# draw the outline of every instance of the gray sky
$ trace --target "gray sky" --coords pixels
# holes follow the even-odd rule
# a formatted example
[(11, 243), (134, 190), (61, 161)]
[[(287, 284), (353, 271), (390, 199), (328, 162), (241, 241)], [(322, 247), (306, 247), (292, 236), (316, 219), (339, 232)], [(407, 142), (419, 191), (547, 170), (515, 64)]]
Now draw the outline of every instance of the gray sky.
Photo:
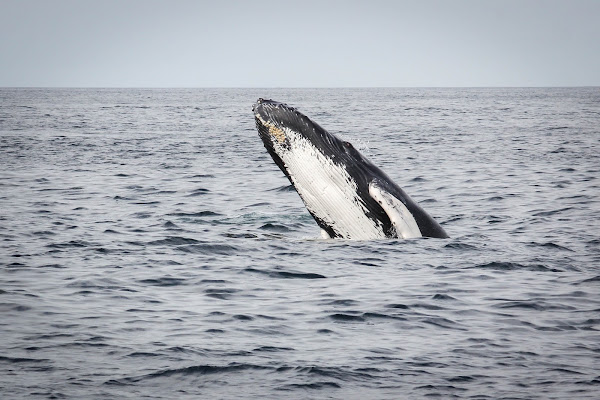
[(336, 1), (332, 0), (161, 1), (145, 0), (0, 0), (0, 86), (133, 87), (293, 87), (428, 86), (600, 86), (600, 0), (497, 0)]

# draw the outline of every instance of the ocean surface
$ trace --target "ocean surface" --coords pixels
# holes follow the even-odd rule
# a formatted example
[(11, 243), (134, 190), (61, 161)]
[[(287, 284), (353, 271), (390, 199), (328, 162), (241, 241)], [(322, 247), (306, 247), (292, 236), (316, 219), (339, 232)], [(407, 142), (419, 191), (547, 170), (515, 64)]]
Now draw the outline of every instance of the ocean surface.
[[(5, 89), (0, 89), (0, 395), (1, 399), (223, 399), (246, 398), (281, 399), (598, 399), (600, 384), (600, 88), (386, 89)], [(267, 153), (256, 132), (251, 107), (259, 96), (294, 105), (329, 131), (350, 141), (437, 219), (452, 238), (366, 241), (325, 240), (295, 191)]]

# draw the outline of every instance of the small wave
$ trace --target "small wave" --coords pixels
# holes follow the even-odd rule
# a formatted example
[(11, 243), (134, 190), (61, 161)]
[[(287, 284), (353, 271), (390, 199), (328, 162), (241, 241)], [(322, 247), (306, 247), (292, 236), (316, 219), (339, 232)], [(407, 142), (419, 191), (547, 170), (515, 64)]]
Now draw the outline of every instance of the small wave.
[(289, 232), (290, 230), (289, 228), (283, 225), (275, 224), (271, 223), (267, 223), (259, 227), (259, 229), (264, 230), (272, 231), (273, 232), (280, 232), (278, 233), (285, 232)]
[(328, 305), (343, 306), (354, 306), (358, 304), (358, 301), (350, 299), (342, 299), (338, 300), (334, 300), (326, 303), (324, 303)]
[(567, 149), (563, 147), (560, 147), (550, 152), (552, 154), (557, 154), (569, 152), (568, 151)]
[(462, 220), (464, 217), (464, 215), (460, 214), (462, 215), (456, 215), (452, 216), (448, 219), (447, 219), (440, 223), (443, 225), (444, 225), (456, 222)]
[(100, 279), (82, 279), (74, 281), (67, 284), (66, 287), (72, 288), (85, 289), (113, 290), (124, 290), (130, 292), (135, 292), (135, 289), (124, 288), (120, 281), (118, 281), (106, 278)]
[(325, 334), (326, 335), (336, 333), (332, 330), (328, 329), (319, 329), (318, 328), (317, 333), (321, 334)]
[[(164, 195), (168, 195), (177, 193), (177, 191), (173, 190), (156, 190), (158, 191), (143, 193), (144, 196), (149, 196)], [(154, 191), (154, 188), (153, 189)]]
[(241, 321), (251, 321), (255, 319), (253, 317), (248, 315), (239, 314), (237, 315), (233, 315), (233, 317), (231, 318)]
[(600, 282), (600, 275), (599, 275), (586, 279), (585, 279), (578, 283), (580, 284), (585, 283), (591, 283)]
[[(424, 386), (419, 386), (415, 387), (415, 389), (420, 390), (429, 390), (435, 393), (446, 393), (456, 391), (461, 391), (463, 392), (469, 390), (465, 388), (462, 388), (450, 385), (422, 385)], [(455, 396), (451, 396), (455, 398), (457, 397)]]
[(253, 239), (258, 238), (258, 236), (254, 234), (250, 233), (224, 233), (226, 234), (222, 234), (222, 236), (230, 238), (234, 238)]
[(550, 267), (540, 264), (524, 264), (509, 262), (491, 262), (477, 265), (469, 268), (476, 269), (482, 269), (504, 271), (523, 270), (528, 271), (551, 272), (563, 272), (562, 270)]
[(179, 212), (177, 213), (172, 213), (166, 214), (170, 216), (187, 217), (204, 217), (217, 216), (221, 216), (222, 214), (206, 210), (208, 211), (203, 211), (192, 213)]
[(591, 247), (600, 247), (600, 239), (594, 239), (587, 241), (586, 246)]
[(331, 388), (342, 388), (338, 383), (332, 382), (322, 381), (324, 382), (305, 383), (301, 384), (289, 384), (276, 388), (276, 390), (282, 390), (282, 391), (302, 389), (311, 389), (315, 390)]
[(457, 299), (451, 296), (444, 294), (436, 294), (431, 298), (434, 300), (451, 301), (453, 301), (457, 300)]
[(494, 307), (501, 309), (520, 309), (540, 311), (555, 310), (574, 310), (574, 307), (566, 306), (558, 304), (549, 304), (545, 302), (537, 300), (509, 300), (495, 305)]
[(215, 178), (215, 176), (211, 174), (198, 174), (188, 177), (189, 179), (202, 178)]
[(552, 368), (554, 369), (550, 369), (550, 371), (557, 372), (561, 374), (582, 375), (584, 375), (585, 374), (580, 372), (572, 369), (560, 368)]
[(295, 349), (287, 347), (267, 346), (262, 346), (257, 348), (256, 348), (252, 351), (255, 352), (270, 352), (289, 351), (294, 351)]
[(466, 243), (456, 242), (452, 242), (445, 245), (444, 248), (450, 249), (463, 250), (475, 250), (478, 248), (477, 247)]
[(52, 236), (56, 235), (56, 232), (48, 231), (36, 231), (38, 232), (33, 232), (34, 235), (39, 236)]
[(201, 254), (210, 255), (214, 254), (219, 255), (231, 255), (237, 252), (238, 249), (236, 247), (228, 245), (210, 244), (192, 244), (178, 247), (177, 249), (182, 252), (189, 253)]
[(411, 308), (409, 306), (404, 304), (393, 303), (385, 306), (386, 308), (403, 309), (407, 310)]
[(206, 296), (209, 297), (215, 298), (221, 300), (227, 300), (231, 298), (234, 293), (239, 292), (239, 290), (237, 289), (218, 288), (214, 289), (215, 288), (211, 288), (204, 291)]
[(385, 263), (385, 260), (377, 258), (367, 257), (368, 258), (364, 258), (357, 260), (354, 261), (354, 264), (361, 265), (369, 267), (378, 267)]
[(50, 362), (50, 360), (48, 359), (40, 359), (30, 358), (14, 357), (0, 356), (0, 361), (4, 362), (13, 363), (39, 363)]
[(459, 326), (459, 324), (453, 321), (446, 318), (440, 317), (430, 317), (425, 319), (421, 321), (423, 322), (441, 328), (446, 329), (468, 331), (468, 329), (463, 328)]
[(17, 262), (13, 262), (9, 264), (8, 263), (7, 268), (12, 269), (24, 269), (29, 268), (29, 266), (23, 263)]
[(118, 379), (112, 379), (104, 383), (108, 385), (128, 385), (151, 379), (164, 378), (181, 375), (183, 376), (192, 375), (206, 375), (211, 374), (234, 373), (242, 372), (250, 370), (268, 370), (274, 368), (252, 364), (236, 363), (232, 363), (224, 366), (208, 365), (198, 365), (180, 368), (170, 369), (165, 369), (141, 376), (129, 377)]
[(453, 383), (461, 383), (472, 382), (476, 380), (476, 378), (472, 376), (461, 375), (459, 376), (452, 377), (450, 378), (446, 378), (447, 381)]
[[(364, 369), (353, 369), (337, 367), (304, 366), (292, 368), (291, 369), (297, 373), (331, 378), (342, 381), (357, 380), (369, 380), (375, 377)], [(279, 367), (278, 371), (286, 370), (291, 368)]]
[[(130, 215), (134, 218), (142, 219), (145, 219), (149, 218), (153, 216), (153, 214), (148, 212), (137, 212)], [(143, 231), (144, 230), (140, 231), (143, 232)]]
[(254, 273), (257, 273), (266, 275), (270, 277), (276, 278), (291, 279), (323, 279), (328, 277), (323, 275), (315, 273), (308, 273), (287, 271), (271, 270), (264, 270), (253, 268), (247, 268), (243, 271)]
[(248, 208), (261, 207), (270, 206), (270, 203), (266, 202), (257, 202), (259, 203), (254, 203), (244, 207), (244, 208)]
[(226, 283), (230, 283), (230, 281), (219, 279), (204, 279), (199, 282), (202, 284), (217, 284), (221, 283), (225, 284)]
[(210, 192), (210, 190), (203, 188), (199, 188), (194, 190), (186, 197), (194, 197), (204, 195)]
[(199, 241), (191, 238), (188, 238), (176, 236), (170, 236), (163, 239), (157, 240), (147, 243), (150, 245), (185, 245), (199, 243)]
[(69, 248), (71, 248), (76, 247), (74, 248), (90, 247), (94, 246), (94, 245), (88, 242), (81, 240), (72, 240), (72, 241), (60, 243), (55, 243), (47, 245), (46, 247), (58, 249)]
[(127, 357), (135, 358), (142, 357), (155, 357), (160, 356), (162, 355), (158, 353), (140, 352), (134, 352), (124, 356)]
[(178, 225), (170, 221), (166, 221), (162, 226), (170, 230), (182, 230)]
[(28, 306), (15, 303), (0, 303), (0, 311), (7, 312), (5, 311), (10, 311), (23, 312), (31, 310), (32, 308)]
[(566, 247), (556, 244), (552, 242), (541, 243), (535, 242), (532, 241), (527, 244), (527, 246), (534, 247), (542, 247), (546, 249), (561, 250), (572, 252), (573, 250), (570, 249)]
[(280, 192), (291, 192), (295, 191), (295, 190), (294, 186), (290, 184), (291, 185), (286, 185), (274, 188), (269, 190), (269, 191)]
[(507, 216), (498, 216), (490, 215), (488, 220), (487, 223), (490, 224), (502, 223), (508, 221), (510, 218)]
[(379, 313), (371, 312), (366, 312), (362, 314), (362, 316), (365, 320), (376, 319), (383, 319), (402, 320), (406, 320), (406, 318), (392, 315)]
[(550, 216), (568, 211), (572, 209), (572, 207), (567, 207), (563, 208), (549, 211), (539, 211), (535, 213), (532, 214), (532, 216), (539, 217)]
[(416, 309), (423, 309), (433, 311), (437, 311), (446, 310), (447, 308), (439, 306), (434, 304), (426, 303), (416, 303), (411, 305), (411, 308)]
[(185, 285), (186, 279), (167, 277), (166, 276), (161, 278), (151, 279), (146, 279), (138, 280), (138, 283), (145, 285), (157, 286), (161, 287), (176, 286)]
[(334, 321), (341, 322), (365, 322), (365, 318), (364, 317), (360, 315), (356, 315), (341, 313), (336, 313), (331, 315), (328, 317)]

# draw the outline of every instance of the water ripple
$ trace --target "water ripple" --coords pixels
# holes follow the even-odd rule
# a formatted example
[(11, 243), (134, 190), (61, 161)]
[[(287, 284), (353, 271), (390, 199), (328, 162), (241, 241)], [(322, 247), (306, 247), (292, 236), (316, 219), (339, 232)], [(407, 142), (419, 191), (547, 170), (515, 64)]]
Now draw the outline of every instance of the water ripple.
[[(600, 318), (597, 286), (600, 279), (600, 177), (599, 160), (600, 93), (597, 88), (389, 89), (0, 89), (0, 269), (0, 383), (3, 398), (326, 398), (597, 399)], [(327, 129), (346, 137), (444, 225), (451, 239), (356, 241), (325, 240), (291, 184), (274, 164), (256, 134), (250, 106), (257, 98), (266, 96), (292, 103)]]

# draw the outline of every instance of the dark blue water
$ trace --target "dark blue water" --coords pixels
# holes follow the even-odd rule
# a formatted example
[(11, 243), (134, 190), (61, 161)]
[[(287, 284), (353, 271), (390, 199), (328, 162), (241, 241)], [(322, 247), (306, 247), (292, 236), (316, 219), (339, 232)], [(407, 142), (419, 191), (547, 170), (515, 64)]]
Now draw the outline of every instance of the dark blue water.
[[(327, 398), (596, 399), (600, 385), (600, 88), (513, 89), (198, 89), (190, 90), (0, 89), (0, 396), (4, 399), (35, 398), (266, 398)], [(258, 97), (272, 98), (297, 107), (327, 129), (348, 139), (443, 224), (451, 239), (359, 241), (321, 240), (317, 227), (293, 189), (266, 152), (255, 130), (251, 106)]]

